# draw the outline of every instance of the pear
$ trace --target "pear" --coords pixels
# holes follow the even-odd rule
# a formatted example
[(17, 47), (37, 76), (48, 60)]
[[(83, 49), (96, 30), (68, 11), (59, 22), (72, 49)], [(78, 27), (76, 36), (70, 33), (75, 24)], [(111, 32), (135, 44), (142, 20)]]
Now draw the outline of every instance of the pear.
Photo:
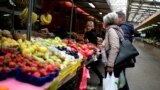
[(45, 62), (44, 59), (41, 58), (37, 56), (33, 55), (33, 58), (36, 60), (40, 62)]
[(39, 52), (45, 53), (49, 50), (45, 47), (42, 46), (37, 48)]

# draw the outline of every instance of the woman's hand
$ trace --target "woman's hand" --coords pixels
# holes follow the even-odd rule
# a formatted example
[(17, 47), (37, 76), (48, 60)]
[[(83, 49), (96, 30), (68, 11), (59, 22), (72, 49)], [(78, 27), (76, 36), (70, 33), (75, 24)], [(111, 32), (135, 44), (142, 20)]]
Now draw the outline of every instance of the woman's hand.
[(109, 65), (106, 69), (107, 72), (113, 72), (114, 68), (113, 67), (109, 67)]

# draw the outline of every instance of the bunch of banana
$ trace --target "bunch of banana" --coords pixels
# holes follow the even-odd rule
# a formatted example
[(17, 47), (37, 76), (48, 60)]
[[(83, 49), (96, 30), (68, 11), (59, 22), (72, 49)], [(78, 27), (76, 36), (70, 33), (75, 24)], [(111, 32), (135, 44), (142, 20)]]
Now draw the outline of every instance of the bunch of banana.
[[(22, 12), (19, 17), (21, 20), (21, 22), (22, 24), (27, 23), (28, 17), (28, 8), (25, 8)], [(33, 24), (37, 21), (38, 17), (38, 15), (34, 12), (32, 12), (32, 24)]]
[(47, 14), (43, 14), (40, 16), (41, 24), (42, 25), (47, 25), (51, 23), (52, 19), (52, 15), (48, 13)]

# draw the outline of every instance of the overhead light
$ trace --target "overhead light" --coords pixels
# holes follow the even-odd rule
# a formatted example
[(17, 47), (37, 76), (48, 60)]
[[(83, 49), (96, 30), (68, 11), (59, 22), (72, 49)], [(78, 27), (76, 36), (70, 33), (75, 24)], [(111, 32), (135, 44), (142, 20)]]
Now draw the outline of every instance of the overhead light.
[(160, 24), (160, 22), (158, 22), (156, 23)]
[(100, 15), (102, 15), (102, 12), (99, 12)]
[(95, 8), (95, 5), (92, 3), (87, 3), (93, 8)]
[(10, 14), (3, 14), (4, 17), (6, 17), (10, 16)]
[(152, 24), (152, 26), (159, 26), (156, 24)]

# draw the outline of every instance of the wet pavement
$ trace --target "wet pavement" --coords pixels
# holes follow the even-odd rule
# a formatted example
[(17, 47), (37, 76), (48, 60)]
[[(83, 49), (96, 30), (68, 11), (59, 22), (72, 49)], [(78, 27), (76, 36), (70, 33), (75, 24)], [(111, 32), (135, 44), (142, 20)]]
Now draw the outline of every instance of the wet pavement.
[[(137, 60), (136, 64), (134, 68), (128, 68), (126, 72), (127, 77), (130, 89), (131, 90), (160, 90), (160, 48), (157, 48), (150, 45), (139, 42), (135, 42), (134, 44), (139, 52), (141, 54), (136, 58)], [(102, 90), (102, 87), (100, 86), (98, 86), (99, 80), (98, 78), (92, 70), (90, 70), (91, 78), (90, 80), (89, 78), (88, 85), (89, 86), (88, 90)], [(104, 65), (100, 64), (97, 66), (99, 69), (103, 74), (104, 76), (103, 66)]]

